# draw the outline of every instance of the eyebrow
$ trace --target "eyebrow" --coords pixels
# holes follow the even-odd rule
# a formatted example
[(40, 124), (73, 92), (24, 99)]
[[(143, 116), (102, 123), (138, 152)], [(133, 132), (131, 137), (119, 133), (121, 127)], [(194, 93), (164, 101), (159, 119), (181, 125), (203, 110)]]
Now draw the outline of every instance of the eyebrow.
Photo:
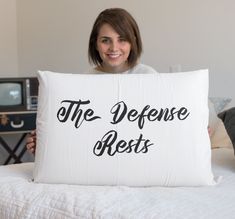
[[(102, 36), (98, 37), (98, 39), (112, 39), (112, 37), (105, 36)], [(119, 40), (120, 38), (124, 38), (126, 37), (118, 36)]]
[(102, 38), (109, 39), (112, 37), (105, 36), (101, 36), (98, 38)]

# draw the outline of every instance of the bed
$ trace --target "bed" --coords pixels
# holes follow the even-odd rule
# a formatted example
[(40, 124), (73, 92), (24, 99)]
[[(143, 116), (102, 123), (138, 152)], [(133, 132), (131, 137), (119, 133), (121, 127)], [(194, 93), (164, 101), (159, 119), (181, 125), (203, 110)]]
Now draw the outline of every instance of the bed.
[[(221, 141), (216, 136), (226, 139), (222, 133), (217, 115), (221, 108), (216, 112), (216, 107), (226, 105), (229, 100), (217, 101), (212, 101), (209, 119), (209, 126), (211, 130), (211, 143), (208, 134), (208, 70), (202, 70), (198, 72), (170, 74), (94, 75), (74, 75), (46, 72), (40, 72), (40, 91), (37, 115), (37, 149), (34, 163), (15, 164), (0, 167), (0, 219), (54, 219), (78, 218), (137, 219), (175, 219), (179, 218), (194, 219), (206, 218), (223, 219), (235, 218), (235, 160), (233, 147), (231, 142)], [(144, 123), (142, 112), (138, 117), (138, 122), (130, 116), (126, 120), (118, 119), (120, 114), (111, 115), (119, 110), (114, 107), (125, 103), (132, 108), (134, 106), (144, 112), (151, 106), (167, 106), (174, 110), (176, 105), (181, 107), (178, 118), (170, 123), (155, 119), (151, 117), (161, 111), (154, 109), (155, 114), (148, 114), (148, 121)], [(84, 117), (85, 121), (81, 129), (77, 111), (70, 117), (71, 107), (75, 102), (80, 108), (81, 98), (84, 104), (92, 103), (86, 111), (92, 116), (96, 112), (92, 118)], [(127, 143), (122, 140), (112, 147), (118, 135), (122, 139), (127, 139), (129, 148), (125, 148)], [(143, 134), (146, 145), (138, 151), (138, 147), (142, 141)], [(61, 88), (66, 83), (72, 86), (66, 86), (66, 92)], [(212, 152), (212, 165), (213, 175), (211, 169), (211, 150)], [(148, 84), (148, 89), (141, 85), (139, 84)], [(133, 144), (133, 138), (139, 142)], [(231, 148), (223, 148), (229, 144)], [(104, 99), (106, 104), (100, 104)], [(214, 107), (215, 111), (211, 117)], [(130, 80), (132, 85), (130, 90)]]
[(175, 219), (180, 218), (194, 219), (196, 218), (231, 219), (235, 217), (235, 158), (232, 149), (224, 148), (212, 149), (212, 166), (215, 177), (223, 176), (221, 180), (216, 186), (195, 187), (143, 187), (109, 186), (86, 186), (58, 184), (46, 184), (34, 183), (32, 180), (33, 169), (34, 163), (14, 164), (0, 167), (0, 219), (53, 218), (59, 219), (72, 218), (123, 218), (131, 218), (135, 219), (140, 218), (156, 218), (160, 219), (171, 218)]

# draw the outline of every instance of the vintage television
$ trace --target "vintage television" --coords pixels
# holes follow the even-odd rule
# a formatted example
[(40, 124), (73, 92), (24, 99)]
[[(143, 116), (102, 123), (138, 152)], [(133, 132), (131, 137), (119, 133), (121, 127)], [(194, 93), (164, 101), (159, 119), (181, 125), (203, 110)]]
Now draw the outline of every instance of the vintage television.
[(8, 112), (29, 111), (36, 111), (37, 107), (38, 87), (38, 81), (36, 77), (30, 77), (32, 78), (27, 77), (29, 78), (0, 78), (0, 112)]

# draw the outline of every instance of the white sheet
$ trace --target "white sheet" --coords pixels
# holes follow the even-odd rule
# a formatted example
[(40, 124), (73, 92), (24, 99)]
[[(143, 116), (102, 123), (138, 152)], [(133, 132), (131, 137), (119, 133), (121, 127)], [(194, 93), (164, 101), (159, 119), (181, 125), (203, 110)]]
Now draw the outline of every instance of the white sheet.
[(122, 187), (104, 187), (67, 185), (37, 184), (31, 181), (33, 165), (33, 163), (19, 164), (0, 167), (0, 219), (13, 219), (15, 218), (28, 219), (54, 218), (56, 219), (75, 218), (106, 218), (110, 219), (121, 218), (135, 219), (142, 218), (147, 219), (151, 218), (164, 219), (176, 219), (180, 218), (195, 219), (207, 218), (220, 219), (230, 219), (235, 218), (235, 158), (232, 149), (214, 149), (212, 154), (213, 166), (213, 171), (216, 176), (223, 175), (221, 183), (215, 186), (201, 187), (178, 187), (174, 188), (154, 187), (144, 188)]

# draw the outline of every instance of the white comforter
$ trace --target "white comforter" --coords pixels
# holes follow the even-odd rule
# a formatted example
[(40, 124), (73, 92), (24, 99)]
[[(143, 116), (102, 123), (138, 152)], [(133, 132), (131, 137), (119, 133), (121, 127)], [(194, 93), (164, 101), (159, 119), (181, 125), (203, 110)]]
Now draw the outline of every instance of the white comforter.
[(235, 218), (235, 158), (232, 149), (213, 149), (213, 171), (216, 176), (222, 175), (223, 179), (218, 185), (207, 187), (184, 187), (170, 188), (156, 187), (142, 188), (120, 187), (103, 187), (67, 185), (37, 184), (31, 181), (32, 177), (33, 163), (19, 164), (0, 167), (0, 219), (12, 219), (16, 218), (25, 219), (35, 219), (48, 218), (52, 219), (77, 218), (106, 218), (110, 219), (121, 218), (136, 219), (140, 218), (149, 219), (153, 218), (160, 219), (199, 219), (203, 218), (208, 219), (230, 219)]

